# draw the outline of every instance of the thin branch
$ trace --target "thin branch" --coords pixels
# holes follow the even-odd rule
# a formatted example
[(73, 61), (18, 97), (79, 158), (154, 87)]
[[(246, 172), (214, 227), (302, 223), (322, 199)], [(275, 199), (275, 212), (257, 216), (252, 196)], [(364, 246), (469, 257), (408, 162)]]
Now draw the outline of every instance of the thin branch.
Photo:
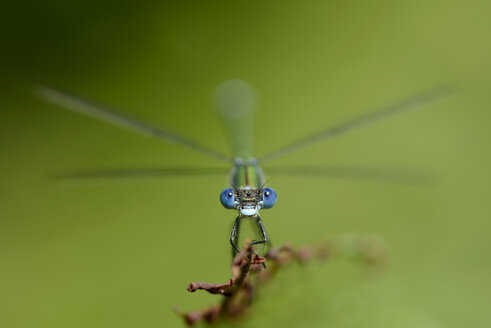
[[(220, 284), (212, 284), (205, 282), (192, 282), (187, 287), (188, 292), (194, 292), (198, 290), (203, 290), (211, 294), (220, 295), (224, 297), (221, 303), (202, 310), (186, 313), (175, 307), (175, 312), (182, 317), (187, 325), (191, 326), (201, 321), (213, 323), (222, 318), (235, 318), (244, 313), (251, 303), (258, 285), (270, 280), (279, 269), (293, 262), (304, 264), (314, 260), (326, 260), (332, 257), (344, 257), (360, 259), (363, 264), (376, 267), (383, 265), (385, 261), (385, 248), (377, 239), (361, 236), (349, 235), (335, 243), (331, 241), (317, 246), (306, 246), (294, 249), (289, 243), (272, 249), (263, 257), (258, 256), (248, 239), (243, 248), (234, 258), (231, 265), (232, 276), (227, 282)], [(252, 280), (252, 275), (258, 279)], [(265, 264), (267, 260), (267, 270)]]
[(259, 265), (265, 262), (264, 258), (260, 257), (256, 255), (254, 249), (250, 244), (250, 242), (246, 242), (246, 244), (242, 251), (238, 253), (232, 262), (232, 266), (231, 270), (233, 275), (228, 282), (221, 284), (211, 284), (204, 282), (193, 282), (188, 285), (187, 290), (190, 292), (194, 292), (198, 290), (204, 290), (212, 294), (219, 294), (227, 296), (231, 296), (238, 289), (242, 286), (252, 265)]

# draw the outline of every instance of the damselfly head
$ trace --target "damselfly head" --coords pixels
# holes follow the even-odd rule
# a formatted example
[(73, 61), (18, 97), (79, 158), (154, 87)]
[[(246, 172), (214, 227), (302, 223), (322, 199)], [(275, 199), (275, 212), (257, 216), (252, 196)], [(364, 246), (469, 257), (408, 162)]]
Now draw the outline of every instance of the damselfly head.
[(257, 215), (259, 210), (263, 208), (267, 209), (273, 207), (277, 200), (276, 192), (271, 188), (265, 188), (255, 189), (248, 187), (243, 188), (227, 188), (222, 191), (220, 195), (220, 200), (223, 206), (228, 209), (238, 209), (241, 214), (245, 216), (253, 216)]

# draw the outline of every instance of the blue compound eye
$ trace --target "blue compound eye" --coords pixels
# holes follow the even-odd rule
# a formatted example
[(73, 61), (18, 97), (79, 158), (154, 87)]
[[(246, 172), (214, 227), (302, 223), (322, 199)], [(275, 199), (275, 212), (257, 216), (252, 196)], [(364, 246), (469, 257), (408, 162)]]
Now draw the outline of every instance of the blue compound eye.
[(275, 205), (277, 199), (277, 195), (275, 191), (271, 188), (264, 188), (263, 193), (263, 205), (262, 207), (266, 209), (271, 208)]
[(233, 209), (234, 207), (234, 194), (235, 196), (233, 189), (229, 188), (223, 190), (220, 195), (220, 200), (223, 206), (228, 209)]

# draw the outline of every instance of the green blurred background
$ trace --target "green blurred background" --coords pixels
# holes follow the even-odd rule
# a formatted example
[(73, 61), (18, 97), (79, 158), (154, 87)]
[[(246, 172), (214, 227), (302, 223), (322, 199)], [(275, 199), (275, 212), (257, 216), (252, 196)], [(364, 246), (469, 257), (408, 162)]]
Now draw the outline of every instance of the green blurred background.
[(189, 281), (222, 282), (229, 278), (229, 234), (234, 215), (221, 207), (217, 197), (226, 184), (226, 177), (174, 177), (98, 183), (59, 183), (46, 178), (55, 171), (70, 169), (184, 165), (217, 166), (221, 164), (181, 147), (142, 137), (41, 102), (31, 92), (32, 81), (41, 81), (111, 105), (140, 118), (172, 129), (223, 152), (229, 147), (212, 101), (213, 88), (226, 79), (241, 78), (254, 85), (260, 97), (255, 123), (255, 153), (261, 155), (297, 138), (447, 81), (458, 81), (461, 91), (453, 97), (324, 144), (320, 144), (270, 163), (285, 165), (360, 165), (418, 170), (435, 174), (438, 183), (426, 186), (346, 180), (273, 176), (269, 183), (280, 195), (276, 208), (263, 213), (263, 220), (276, 245), (290, 240), (295, 245), (320, 242), (327, 237), (353, 233), (372, 233), (387, 244), (390, 264), (382, 275), (368, 276), (359, 265), (339, 261), (302, 269), (294, 265), (261, 291), (249, 314), (236, 325), (280, 327), (489, 327), (491, 323), (491, 253), (489, 192), (491, 93), (491, 3), (487, 1), (235, 1), (139, 1), (44, 1), (2, 4), (0, 68), (1, 197), (0, 242), (0, 326), (6, 328), (35, 327), (180, 327), (182, 321), (171, 311), (174, 304), (187, 311), (213, 304), (218, 298), (202, 293), (190, 294), (184, 289)]

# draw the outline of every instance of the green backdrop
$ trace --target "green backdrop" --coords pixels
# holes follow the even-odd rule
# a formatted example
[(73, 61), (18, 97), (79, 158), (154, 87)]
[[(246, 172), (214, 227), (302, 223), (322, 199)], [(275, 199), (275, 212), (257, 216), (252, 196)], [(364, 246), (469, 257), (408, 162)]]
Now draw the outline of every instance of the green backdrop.
[(317, 243), (329, 237), (355, 233), (375, 235), (387, 246), (389, 261), (385, 272), (374, 276), (347, 260), (304, 267), (291, 266), (261, 291), (250, 312), (238, 326), (287, 327), (490, 327), (491, 283), (490, 196), (491, 4), (486, 1), (236, 1), (188, 1), (146, 2), (49, 0), (4, 4), (0, 24), (1, 47), (0, 56), (0, 327), (180, 327), (182, 322), (171, 310), (176, 305), (187, 311), (213, 304), (218, 299), (203, 293), (190, 294), (184, 289), (189, 281), (224, 282), (229, 276), (230, 247), (227, 240), (235, 215), (221, 207), (217, 196), (227, 184), (226, 176), (217, 176), (81, 182), (55, 181), (48, 177), (55, 171), (87, 168), (197, 165), (220, 166), (217, 162), (179, 147), (143, 137), (43, 103), (32, 95), (32, 82), (41, 81), (105, 103), (150, 122), (170, 128), (218, 150), (228, 151), (228, 142), (212, 101), (213, 89), (224, 80), (239, 77), (255, 86), (260, 98), (256, 114), (254, 152), (259, 155), (315, 131), (390, 103), (427, 88), (455, 80), (461, 90), (452, 98), (285, 157), (270, 165), (353, 165), (414, 170), (433, 174), (437, 179), (431, 186), (336, 179), (272, 176), (268, 184), (278, 192), (278, 205), (262, 214), (264, 224), (276, 245), (290, 240), (294, 245)]

